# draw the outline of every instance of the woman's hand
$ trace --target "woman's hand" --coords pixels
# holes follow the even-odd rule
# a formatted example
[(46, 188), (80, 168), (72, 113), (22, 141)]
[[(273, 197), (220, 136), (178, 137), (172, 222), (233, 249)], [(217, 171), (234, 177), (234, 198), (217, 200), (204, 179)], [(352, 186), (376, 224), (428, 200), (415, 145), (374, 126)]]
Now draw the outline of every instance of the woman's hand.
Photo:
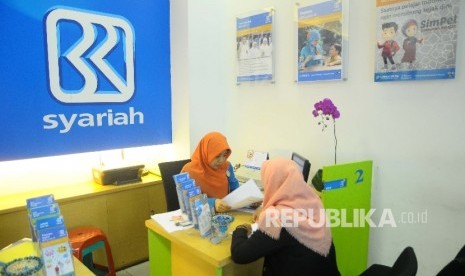
[(231, 210), (231, 207), (222, 200), (220, 199), (216, 199), (215, 202), (215, 211), (221, 213), (227, 212)]
[(262, 210), (262, 207), (261, 206), (257, 208), (254, 213), (252, 219), (253, 222), (256, 222), (257, 221), (260, 214)]
[(246, 229), (247, 231), (247, 236), (251, 236), (250, 235), (252, 232), (252, 228), (250, 224), (240, 224), (242, 225), (238, 225), (236, 228), (236, 230), (242, 228), (242, 229)]

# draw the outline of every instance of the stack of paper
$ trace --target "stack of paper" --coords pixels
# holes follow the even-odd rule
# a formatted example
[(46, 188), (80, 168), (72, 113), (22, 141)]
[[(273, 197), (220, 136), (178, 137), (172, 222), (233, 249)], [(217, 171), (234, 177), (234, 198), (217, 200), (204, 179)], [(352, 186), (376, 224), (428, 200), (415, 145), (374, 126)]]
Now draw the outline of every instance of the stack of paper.
[(161, 225), (166, 231), (170, 233), (176, 231), (187, 229), (193, 227), (193, 225), (189, 220), (186, 214), (183, 213), (181, 209), (165, 213), (157, 214), (151, 216), (151, 218)]
[(222, 199), (225, 203), (229, 205), (232, 209), (236, 209), (244, 207), (263, 200), (263, 194), (258, 187), (252, 178), (245, 183), (241, 185), (235, 190)]

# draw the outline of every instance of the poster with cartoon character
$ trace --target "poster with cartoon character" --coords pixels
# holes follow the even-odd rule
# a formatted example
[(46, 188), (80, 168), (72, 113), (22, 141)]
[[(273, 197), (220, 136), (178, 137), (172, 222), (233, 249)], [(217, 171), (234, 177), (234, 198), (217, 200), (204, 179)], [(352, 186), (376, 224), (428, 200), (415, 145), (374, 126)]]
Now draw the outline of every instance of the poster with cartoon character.
[(375, 60), (375, 73), (374, 78), (375, 82), (417, 80), (446, 79), (455, 79), (455, 71), (460, 0), (376, 0), (377, 10)]
[(297, 13), (298, 17), (297, 28), (297, 82), (329, 80), (340, 80), (345, 78), (345, 70), (344, 70), (346, 58), (343, 58), (347, 52), (347, 44), (343, 32), (346, 32), (346, 24), (343, 14), (347, 13), (347, 3), (340, 0), (331, 0), (305, 6), (297, 6)]

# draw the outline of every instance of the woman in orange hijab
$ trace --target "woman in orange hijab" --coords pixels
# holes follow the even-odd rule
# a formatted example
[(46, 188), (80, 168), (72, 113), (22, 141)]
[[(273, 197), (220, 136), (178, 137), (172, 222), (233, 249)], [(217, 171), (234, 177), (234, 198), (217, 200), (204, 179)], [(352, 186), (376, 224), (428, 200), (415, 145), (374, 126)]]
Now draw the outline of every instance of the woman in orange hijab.
[(228, 144), (225, 136), (218, 132), (210, 132), (201, 139), (191, 158), (191, 162), (188, 163), (183, 167), (182, 172), (188, 172), (191, 179), (194, 179), (196, 183), (209, 198), (210, 205), (215, 207), (216, 212), (226, 212), (232, 208), (221, 200), (221, 199), (239, 186), (239, 183), (234, 174), (233, 166), (227, 160), (231, 154), (231, 150)]
[(251, 233), (251, 226), (247, 224), (239, 225), (233, 233), (231, 248), (232, 259), (237, 263), (244, 264), (252, 262), (264, 256), (263, 275), (303, 275), (340, 276), (336, 261), (336, 254), (330, 230), (326, 223), (326, 217), (320, 197), (304, 182), (302, 173), (295, 162), (289, 159), (276, 159), (265, 161), (262, 166), (261, 175), (264, 191), (263, 207), (257, 219), (258, 229), (248, 238)]

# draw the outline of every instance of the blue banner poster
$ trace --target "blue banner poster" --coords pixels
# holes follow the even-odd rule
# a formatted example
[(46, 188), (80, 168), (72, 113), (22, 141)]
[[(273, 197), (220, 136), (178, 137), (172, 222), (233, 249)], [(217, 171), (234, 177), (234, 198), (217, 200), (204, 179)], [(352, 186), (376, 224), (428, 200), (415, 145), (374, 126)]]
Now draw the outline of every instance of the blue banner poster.
[(297, 82), (303, 82), (329, 80), (341, 80), (345, 78), (345, 72), (344, 68), (346, 62), (345, 53), (347, 53), (347, 44), (344, 38), (344, 34), (347, 24), (343, 16), (348, 5), (340, 0), (332, 0), (314, 4), (297, 8), (298, 21), (297, 24)]
[(2, 42), (0, 46), (1, 63), (0, 94), (0, 126), (2, 130), (0, 137), (0, 161), (31, 158), (56, 155), (170, 143), (172, 139), (169, 25), (169, 0), (132, 2), (116, 0), (89, 1), (27, 0), (1, 0), (0, 9)]
[(264, 81), (272, 81), (274, 70), (273, 60), (272, 27), (274, 10), (255, 13), (252, 15), (244, 16), (236, 18), (236, 29), (237, 33), (236, 37), (237, 63), (237, 83), (245, 82)]
[(375, 49), (375, 67), (374, 82), (380, 82), (417, 80), (455, 79), (457, 40), (460, 0), (400, 0), (390, 1), (376, 0), (377, 11), (376, 32), (377, 41)]

